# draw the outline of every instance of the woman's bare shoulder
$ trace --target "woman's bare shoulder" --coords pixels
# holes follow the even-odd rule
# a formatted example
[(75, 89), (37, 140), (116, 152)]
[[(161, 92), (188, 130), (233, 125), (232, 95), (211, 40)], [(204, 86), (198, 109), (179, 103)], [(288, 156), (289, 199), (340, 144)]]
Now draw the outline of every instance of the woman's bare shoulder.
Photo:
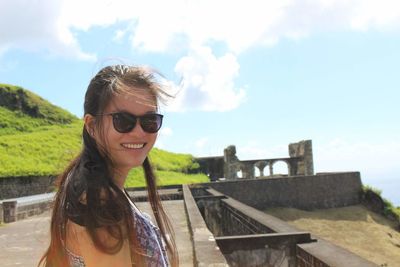
[[(67, 226), (66, 245), (68, 250), (72, 252), (73, 254), (78, 255), (84, 259), (86, 267), (96, 266), (101, 267), (112, 266), (131, 267), (129, 245), (129, 241), (125, 238), (121, 249), (117, 253), (111, 254), (102, 251), (96, 247), (86, 227), (77, 224), (71, 221), (68, 221)], [(109, 234), (105, 228), (96, 228), (96, 234), (101, 242), (110, 246), (118, 244), (118, 240)]]

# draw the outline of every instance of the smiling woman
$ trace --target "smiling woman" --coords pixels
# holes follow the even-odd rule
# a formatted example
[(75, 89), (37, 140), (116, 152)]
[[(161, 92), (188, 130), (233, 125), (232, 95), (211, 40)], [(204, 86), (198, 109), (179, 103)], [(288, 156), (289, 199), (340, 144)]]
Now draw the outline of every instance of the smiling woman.
[[(148, 156), (157, 138), (157, 133), (162, 124), (163, 115), (157, 113), (159, 100), (169, 96), (155, 79), (154, 73), (143, 67), (117, 65), (104, 68), (91, 80), (85, 96), (84, 112), (83, 145), (82, 151), (71, 163), (59, 178), (59, 189), (56, 196), (51, 223), (51, 244), (39, 263), (39, 266), (85, 266), (89, 267), (94, 266), (178, 266), (178, 259), (171, 226), (162, 206), (156, 190), (156, 180)], [(125, 181), (130, 170), (139, 166), (143, 167), (148, 190), (149, 199), (158, 227), (139, 211), (124, 189)]]

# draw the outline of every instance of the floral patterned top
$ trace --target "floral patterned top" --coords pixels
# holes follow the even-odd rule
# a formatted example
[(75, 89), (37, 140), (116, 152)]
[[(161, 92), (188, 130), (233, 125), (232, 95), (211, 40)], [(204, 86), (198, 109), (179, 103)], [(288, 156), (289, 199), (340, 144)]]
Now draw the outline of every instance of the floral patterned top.
[[(134, 216), (136, 216), (135, 227), (139, 241), (141, 245), (144, 249), (146, 254), (146, 266), (151, 267), (168, 267), (169, 265), (164, 241), (162, 238), (158, 227), (153, 224), (151, 220), (149, 215), (138, 210), (132, 202), (130, 207), (132, 207)], [(66, 250), (70, 264), (70, 267), (86, 267), (84, 260), (82, 256), (76, 255), (70, 251), (66, 247)]]

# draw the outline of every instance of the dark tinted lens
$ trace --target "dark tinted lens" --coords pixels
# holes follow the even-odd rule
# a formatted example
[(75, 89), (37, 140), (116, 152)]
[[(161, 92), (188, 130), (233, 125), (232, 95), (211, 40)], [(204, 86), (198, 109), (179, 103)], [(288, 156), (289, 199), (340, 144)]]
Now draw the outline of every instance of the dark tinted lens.
[(152, 133), (156, 133), (160, 128), (162, 124), (162, 120), (163, 116), (159, 114), (147, 114), (141, 117), (140, 118), (140, 124), (142, 128), (145, 132)]
[(136, 118), (136, 117), (128, 113), (115, 113), (111, 116), (113, 116), (113, 123), (115, 130), (121, 133), (125, 133), (129, 132), (135, 127), (137, 119)]

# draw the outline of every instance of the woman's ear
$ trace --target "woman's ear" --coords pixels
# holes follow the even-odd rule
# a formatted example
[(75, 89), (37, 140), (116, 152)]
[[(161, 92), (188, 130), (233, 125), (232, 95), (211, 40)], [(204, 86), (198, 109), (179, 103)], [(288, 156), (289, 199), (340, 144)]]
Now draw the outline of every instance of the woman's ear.
[(95, 117), (89, 114), (86, 114), (84, 117), (84, 125), (86, 129), (86, 130), (90, 135), (90, 136), (94, 137), (94, 129)]

